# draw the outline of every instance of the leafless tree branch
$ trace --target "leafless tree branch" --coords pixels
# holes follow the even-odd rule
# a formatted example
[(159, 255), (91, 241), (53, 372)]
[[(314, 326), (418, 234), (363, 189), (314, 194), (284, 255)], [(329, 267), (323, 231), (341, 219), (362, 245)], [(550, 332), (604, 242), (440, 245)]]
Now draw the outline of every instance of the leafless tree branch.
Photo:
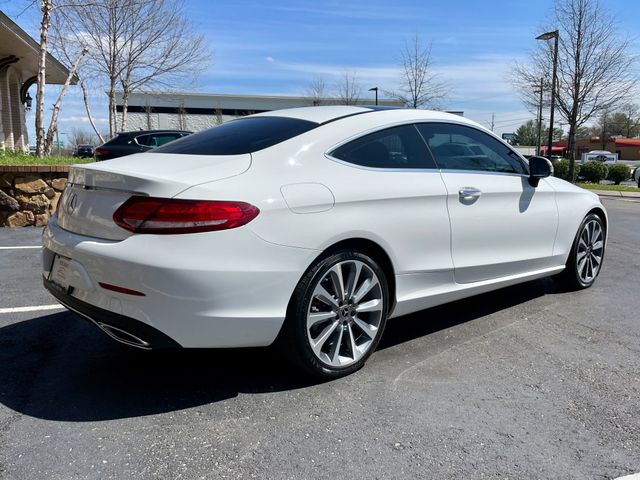
[(449, 86), (433, 71), (432, 44), (423, 45), (416, 34), (410, 42), (406, 42), (401, 52), (400, 60), (401, 74), (401, 84), (398, 91), (384, 91), (387, 95), (402, 101), (408, 108), (433, 107), (439, 107), (439, 103), (449, 95)]
[[(556, 94), (557, 107), (561, 116), (569, 125), (568, 150), (574, 152), (576, 132), (595, 116), (614, 107), (625, 99), (636, 82), (633, 67), (638, 58), (630, 53), (630, 40), (617, 34), (619, 30), (614, 18), (604, 9), (598, 0), (557, 0), (553, 13), (553, 23), (550, 29), (558, 29), (560, 33), (558, 61), (558, 84)], [(549, 80), (552, 64), (552, 42), (539, 42), (526, 64), (516, 64), (513, 70), (513, 83), (520, 93), (525, 104), (532, 108), (538, 104), (533, 86), (539, 84), (541, 77)]]
[(346, 105), (353, 105), (357, 104), (360, 98), (362, 90), (362, 85), (357, 81), (357, 76), (355, 72), (344, 71), (339, 81), (336, 85), (336, 96), (339, 103)]

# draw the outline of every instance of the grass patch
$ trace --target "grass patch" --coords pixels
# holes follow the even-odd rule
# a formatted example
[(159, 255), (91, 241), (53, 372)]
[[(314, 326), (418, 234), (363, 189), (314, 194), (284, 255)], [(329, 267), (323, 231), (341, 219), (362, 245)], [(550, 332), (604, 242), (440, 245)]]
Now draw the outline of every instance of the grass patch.
[(616, 191), (631, 192), (640, 192), (640, 189), (634, 186), (624, 185), (599, 184), (590, 183), (577, 183), (579, 187), (591, 190)]
[(53, 155), (40, 158), (33, 155), (29, 155), (21, 152), (8, 152), (0, 152), (0, 165), (8, 165), (12, 166), (16, 165), (66, 165), (78, 163), (89, 163), (94, 161), (93, 158), (82, 158), (60, 155)]

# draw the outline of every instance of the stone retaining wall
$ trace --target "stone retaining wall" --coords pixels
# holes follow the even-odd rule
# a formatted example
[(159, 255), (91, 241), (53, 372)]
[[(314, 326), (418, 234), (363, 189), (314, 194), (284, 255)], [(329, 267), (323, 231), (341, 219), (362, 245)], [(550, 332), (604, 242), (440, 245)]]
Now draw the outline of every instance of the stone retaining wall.
[(56, 210), (59, 199), (66, 184), (69, 168), (68, 166), (52, 165), (54, 166), (0, 166), (0, 227), (45, 226), (52, 213)]

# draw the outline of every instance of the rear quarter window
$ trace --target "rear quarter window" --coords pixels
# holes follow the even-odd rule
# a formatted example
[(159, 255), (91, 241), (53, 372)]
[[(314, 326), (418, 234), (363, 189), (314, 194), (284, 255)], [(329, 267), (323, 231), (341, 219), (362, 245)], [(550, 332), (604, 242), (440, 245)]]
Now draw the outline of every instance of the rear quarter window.
[(212, 128), (185, 137), (153, 150), (158, 153), (168, 153), (202, 155), (235, 155), (255, 152), (277, 144), (306, 132), (318, 126), (317, 123), (298, 119), (281, 117), (268, 117), (250, 117), (233, 120)]

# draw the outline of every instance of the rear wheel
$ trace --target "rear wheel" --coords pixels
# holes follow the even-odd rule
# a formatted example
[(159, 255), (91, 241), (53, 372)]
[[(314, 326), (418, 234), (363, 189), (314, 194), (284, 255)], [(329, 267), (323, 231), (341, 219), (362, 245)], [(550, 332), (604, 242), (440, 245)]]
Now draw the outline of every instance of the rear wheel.
[(583, 221), (578, 231), (564, 271), (557, 275), (555, 278), (566, 287), (570, 289), (582, 289), (590, 287), (594, 282), (600, 272), (604, 256), (606, 231), (601, 217), (595, 214), (589, 214)]
[(376, 348), (385, 326), (388, 312), (388, 293), (387, 282), (383, 271), (373, 259), (359, 252), (343, 251), (331, 255), (318, 261), (304, 276), (296, 288), (289, 307), (284, 329), (282, 346), (293, 363), (314, 375), (326, 378), (336, 378), (352, 373), (361, 367)]

